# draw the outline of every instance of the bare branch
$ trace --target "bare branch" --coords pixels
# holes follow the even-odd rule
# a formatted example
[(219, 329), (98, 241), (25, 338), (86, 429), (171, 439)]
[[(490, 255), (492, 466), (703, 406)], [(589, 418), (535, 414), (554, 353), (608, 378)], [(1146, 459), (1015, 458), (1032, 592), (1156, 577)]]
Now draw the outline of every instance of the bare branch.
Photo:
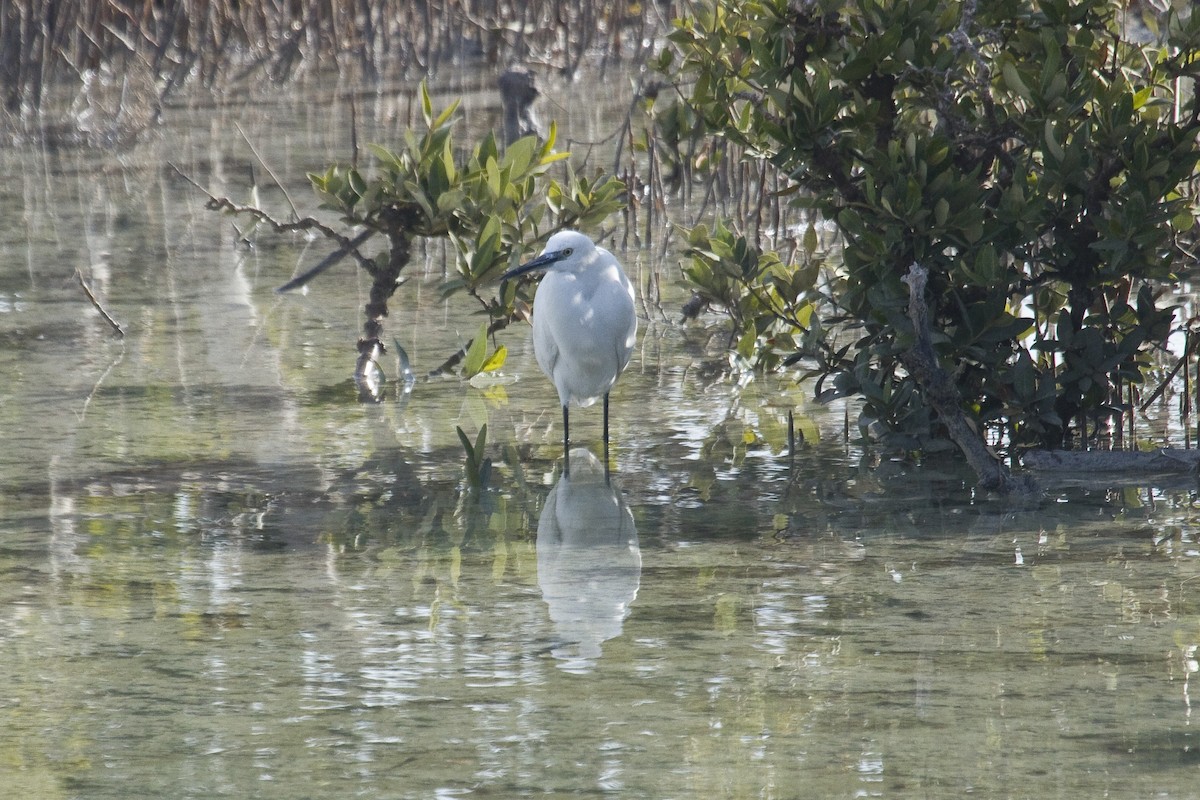
[(284, 291), (301, 286), (336, 263), (346, 255), (351, 255), (365, 271), (373, 275), (377, 272), (373, 261), (361, 253), (357, 248), (377, 231), (369, 229), (351, 239), (313, 217), (301, 217), (289, 223), (277, 220), (264, 210), (254, 206), (235, 203), (228, 198), (215, 196), (173, 163), (169, 164), (182, 178), (205, 194), (209, 198), (206, 209), (249, 216), (268, 225), (277, 233), (295, 233), (315, 230), (338, 244), (338, 250), (315, 267), (281, 287), (278, 291)]
[(113, 317), (104, 309), (86, 282), (80, 271), (76, 268), (74, 275), (85, 294), (93, 306), (110, 326), (118, 338), (123, 338), (124, 334), (123, 330)]
[(235, 127), (257, 160), (271, 177), (279, 188), (291, 209), (294, 219), (299, 219), (300, 215), (296, 206), (286, 188), (278, 176), (257, 150), (254, 145), (239, 124), (235, 122)]
[(367, 229), (349, 241), (349, 249), (344, 246), (335, 251), (309, 270), (283, 284), (276, 289), (276, 293), (284, 293), (303, 286), (338, 262), (352, 251), (357, 253), (357, 247), (362, 244), (376, 232), (372, 229)]

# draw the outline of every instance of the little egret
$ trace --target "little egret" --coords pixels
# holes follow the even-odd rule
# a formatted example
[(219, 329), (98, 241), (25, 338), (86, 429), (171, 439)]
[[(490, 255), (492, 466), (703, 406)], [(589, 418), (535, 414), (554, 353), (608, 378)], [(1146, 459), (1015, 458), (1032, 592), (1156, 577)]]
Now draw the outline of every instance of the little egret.
[(607, 472), (609, 460), (609, 392), (629, 361), (634, 346), (637, 324), (634, 309), (634, 288), (616, 258), (585, 235), (574, 231), (559, 231), (549, 239), (542, 253), (535, 259), (504, 274), (502, 282), (532, 272), (546, 273), (534, 299), (533, 338), (536, 361), (557, 389), (563, 413), (564, 474), (569, 474), (569, 405), (586, 407), (603, 398), (604, 463)]

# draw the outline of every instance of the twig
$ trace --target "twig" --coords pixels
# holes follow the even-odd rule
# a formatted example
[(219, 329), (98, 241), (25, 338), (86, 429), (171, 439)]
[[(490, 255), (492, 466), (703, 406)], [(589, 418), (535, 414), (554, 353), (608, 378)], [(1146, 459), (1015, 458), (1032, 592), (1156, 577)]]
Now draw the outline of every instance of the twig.
[(343, 246), (329, 255), (315, 266), (298, 276), (293, 278), (284, 284), (276, 288), (276, 293), (284, 293), (305, 285), (320, 274), (336, 264), (353, 250), (362, 244), (372, 235), (377, 232), (372, 229), (367, 229), (348, 242), (348, 246)]
[(274, 171), (257, 150), (252, 142), (238, 123), (234, 122), (235, 127), (246, 143), (255, 157), (279, 187), (292, 211), (294, 220), (300, 218), (298, 210), (290, 195), (280, 179)]
[(110, 326), (113, 330), (116, 336), (123, 339), (124, 333), (122, 329), (115, 319), (105, 310), (87, 284), (80, 271), (76, 269), (74, 274), (83, 291), (93, 306)]
[(361, 244), (362, 233), (354, 240), (336, 231), (327, 225), (312, 217), (304, 217), (291, 222), (282, 222), (273, 218), (268, 212), (254, 206), (237, 204), (227, 198), (217, 197), (185, 173), (175, 163), (170, 163), (171, 167), (185, 180), (205, 194), (210, 199), (205, 207), (211, 210), (221, 210), (247, 215), (267, 224), (277, 233), (294, 233), (315, 230), (324, 236), (338, 243), (340, 252), (353, 256), (362, 268), (372, 275), (376, 272), (374, 263), (357, 250), (357, 244)]

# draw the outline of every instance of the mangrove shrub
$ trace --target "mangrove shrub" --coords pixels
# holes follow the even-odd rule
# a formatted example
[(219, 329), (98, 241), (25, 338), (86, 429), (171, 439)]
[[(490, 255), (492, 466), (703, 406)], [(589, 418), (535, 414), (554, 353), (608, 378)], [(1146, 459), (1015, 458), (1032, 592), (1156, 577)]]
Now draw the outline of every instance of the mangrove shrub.
[[(900, 357), (915, 342), (904, 275), (915, 262), (929, 270), (927, 301), (934, 348), (964, 398), (964, 409), (978, 424), (996, 427), (1015, 445), (1069, 445), (1086, 423), (1117, 415), (1172, 328), (1173, 309), (1164, 291), (1186, 261), (1195, 219), (1191, 184), (1199, 156), (1200, 113), (1194, 87), (1200, 68), (1200, 19), (1186, 14), (1137, 19), (1109, 0), (1007, 0), (949, 3), (938, 0), (715, 0), (675, 24), (673, 57), (663, 58), (705, 129), (771, 165), (789, 179), (795, 202), (838, 228), (841, 259), (819, 285), (813, 274), (797, 279), (772, 260), (762, 268), (742, 250), (732, 266), (715, 251), (707, 228), (694, 235), (693, 271), (702, 280), (721, 274), (751, 300), (731, 300), (744, 337), (766, 331), (765, 315), (803, 332), (792, 360), (814, 364), (821, 396), (856, 395), (864, 400), (862, 421), (878, 429), (924, 434), (939, 424)], [(723, 251), (737, 251), (737, 239), (722, 230)], [(759, 345), (778, 348), (778, 339), (759, 338)]]

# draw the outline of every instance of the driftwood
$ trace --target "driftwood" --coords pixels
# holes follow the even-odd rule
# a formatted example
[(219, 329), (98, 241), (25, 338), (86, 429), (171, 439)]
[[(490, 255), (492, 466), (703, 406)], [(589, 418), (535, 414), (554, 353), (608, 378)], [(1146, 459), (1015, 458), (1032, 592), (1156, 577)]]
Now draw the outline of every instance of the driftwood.
[(1021, 455), (1021, 461), (1028, 468), (1041, 471), (1061, 471), (1079, 473), (1120, 473), (1138, 479), (1149, 474), (1179, 473), (1194, 474), (1200, 467), (1200, 450), (1187, 450), (1175, 448), (1160, 448), (1152, 451), (1092, 451), (1030, 450)]
[(909, 317), (914, 329), (914, 345), (900, 355), (901, 362), (920, 387), (924, 400), (934, 411), (977, 475), (981, 487), (995, 492), (1021, 497), (1029, 497), (1038, 494), (1036, 483), (1029, 475), (1014, 476), (988, 446), (978, 431), (962, 412), (963, 399), (953, 379), (940, 365), (933, 347), (925, 293), (929, 270), (915, 262), (903, 280), (909, 287)]
[(1158, 489), (1188, 491), (1197, 488), (1197, 476), (1200, 465), (1200, 451), (1171, 448), (1163, 448), (1150, 451), (1085, 451), (1033, 450), (1022, 454), (1021, 461), (1026, 468), (1037, 473), (1040, 483), (1047, 487), (1080, 487), (1103, 491), (1112, 489), (1154, 487)]

